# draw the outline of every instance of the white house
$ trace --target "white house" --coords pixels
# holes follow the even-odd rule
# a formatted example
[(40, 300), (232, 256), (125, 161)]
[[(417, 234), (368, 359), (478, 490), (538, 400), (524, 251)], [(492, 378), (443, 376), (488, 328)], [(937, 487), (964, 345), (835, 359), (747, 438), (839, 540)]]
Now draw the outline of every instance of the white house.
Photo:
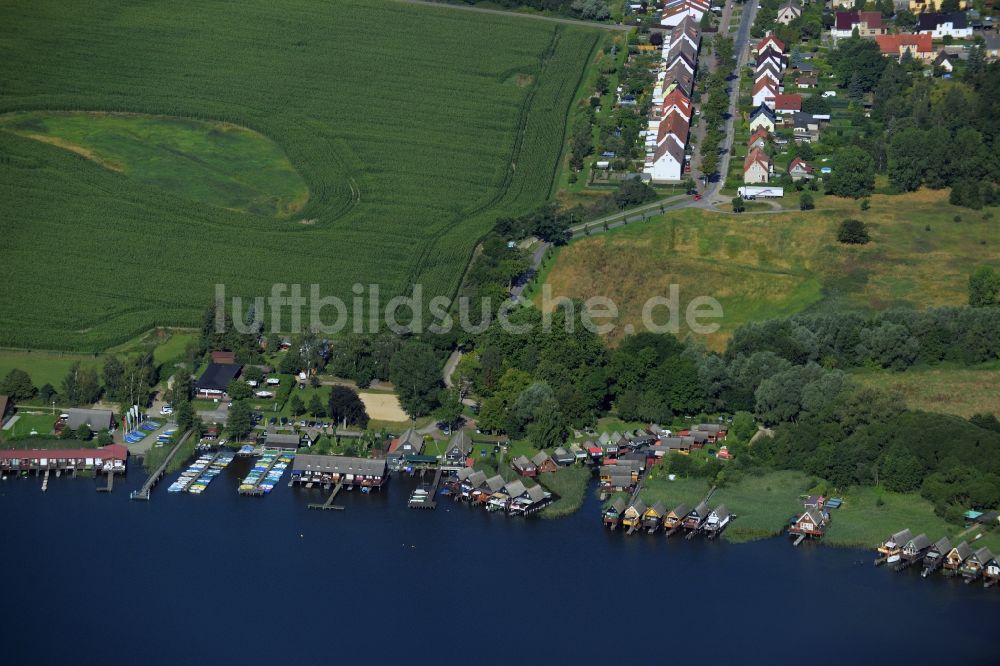
[(787, 25), (801, 16), (802, 12), (801, 8), (796, 0), (789, 0), (780, 6), (777, 13), (776, 22), (785, 25)]
[(707, 0), (669, 0), (664, 6), (661, 16), (661, 26), (668, 27), (674, 27), (679, 25), (687, 18), (691, 18), (698, 22), (702, 19), (703, 15), (710, 10), (710, 2)]
[(923, 34), (931, 34), (934, 39), (942, 39), (947, 36), (958, 39), (967, 39), (973, 37), (973, 30), (964, 12), (953, 12), (949, 13), (920, 13), (916, 32)]
[(744, 163), (744, 183), (748, 184), (767, 183), (772, 172), (772, 166), (770, 158), (764, 151), (758, 148), (753, 148), (747, 156)]

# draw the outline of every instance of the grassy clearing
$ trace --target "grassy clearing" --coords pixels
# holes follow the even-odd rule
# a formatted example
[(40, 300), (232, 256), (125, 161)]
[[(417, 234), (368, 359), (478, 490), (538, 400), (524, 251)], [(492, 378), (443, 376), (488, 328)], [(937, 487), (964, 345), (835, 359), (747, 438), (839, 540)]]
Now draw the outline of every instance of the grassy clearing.
[(52, 438), (37, 437), (39, 438), (23, 439), (15, 441), (0, 442), (0, 449), (11, 450), (28, 450), (35, 449), (42, 450), (65, 449), (88, 448), (96, 448), (96, 440), (92, 438), (89, 442), (84, 442), (77, 440), (63, 440)]
[[(844, 495), (845, 503), (840, 509), (831, 512), (832, 521), (824, 540), (831, 545), (873, 547), (893, 533), (908, 527), (914, 534), (925, 533), (934, 541), (947, 534), (955, 543), (955, 537), (970, 540), (984, 530), (977, 528), (968, 531), (946, 522), (935, 514), (931, 504), (917, 494), (904, 494), (885, 492), (877, 487), (853, 488)], [(1000, 534), (995, 529), (985, 533), (981, 542), (996, 553), (1000, 547)]]
[(561, 469), (553, 473), (540, 474), (537, 481), (548, 490), (558, 496), (557, 500), (540, 512), (539, 516), (546, 519), (564, 517), (577, 511), (583, 504), (587, 488), (592, 476), (590, 469), (582, 466), (574, 466)]
[[(970, 266), (1000, 262), (1000, 233), (995, 222), (984, 220), (982, 213), (948, 205), (948, 191), (925, 190), (901, 196), (873, 196), (870, 210), (861, 212), (857, 201), (826, 197), (816, 211), (727, 215), (688, 209), (575, 242), (563, 249), (547, 278), (554, 294), (585, 299), (598, 294), (611, 298), (619, 307), (618, 327), (608, 336), (612, 343), (621, 337), (624, 323), (640, 327), (642, 306), (652, 296), (668, 296), (670, 285), (677, 284), (682, 311), (692, 298), (708, 295), (720, 300), (724, 310), (719, 331), (706, 337), (709, 348), (721, 349), (734, 329), (747, 321), (786, 316), (806, 310), (823, 311), (850, 309), (872, 312), (896, 305), (926, 306), (965, 303)], [(836, 227), (848, 216), (869, 223), (873, 241), (866, 246), (848, 247), (835, 242)], [(667, 315), (661, 307), (655, 319), (662, 324)], [(680, 333), (688, 333), (681, 315)], [(956, 213), (963, 221), (953, 222)]]
[[(454, 293), (479, 238), (502, 216), (528, 213), (548, 198), (560, 159), (567, 114), (600, 31), (525, 19), (385, 1), (345, 0), (321, 8), (306, 0), (250, 0), (236, 5), (177, 0), (168, 4), (122, 4), (108, 0), (59, 11), (29, 0), (15, 0), (0, 7), (0, 59), (8, 64), (0, 97), (0, 114), (73, 109), (162, 116), (249, 128), (276, 146), (308, 188), (309, 200), (293, 215), (276, 220), (273, 211), (294, 209), (295, 196), (265, 188), (246, 170), (180, 181), (175, 152), (142, 179), (135, 158), (166, 141), (189, 157), (205, 155), (188, 144), (243, 137), (238, 130), (208, 137), (156, 121), (144, 129), (148, 139), (137, 140), (119, 127), (105, 136), (96, 126), (119, 116), (73, 114), (84, 126), (60, 131), (122, 160), (121, 173), (83, 156), (9, 131), (0, 131), (0, 208), (19, 212), (5, 224), (0, 274), (11, 297), (0, 302), (0, 345), (90, 351), (108, 349), (156, 326), (196, 326), (218, 283), (231, 295), (266, 296), (275, 282), (319, 286), (323, 296), (335, 295), (350, 303), (352, 284), (378, 284), (384, 300), (405, 293), (418, 282), (426, 299)], [(193, 174), (208, 166), (189, 160)], [(256, 202), (246, 204), (248, 182)], [(263, 160), (251, 149), (248, 161)]]
[[(717, 489), (710, 502), (711, 507), (724, 503), (737, 517), (724, 533), (725, 538), (731, 541), (745, 541), (773, 536), (781, 533), (787, 524), (789, 517), (802, 507), (798, 498), (810, 485), (811, 479), (803, 473), (791, 471), (774, 471), (758, 476), (748, 476), (733, 484)], [(668, 510), (683, 502), (692, 507), (706, 495), (710, 485), (705, 479), (685, 478), (670, 481), (665, 478), (655, 478), (646, 482), (641, 497), (648, 503), (663, 501)]]
[(852, 378), (864, 385), (899, 392), (910, 409), (952, 414), (967, 418), (977, 413), (989, 413), (1000, 414), (1000, 362), (992, 362), (973, 367), (955, 366), (950, 365), (931, 368), (917, 368), (901, 373), (884, 370), (859, 370), (852, 372)]
[(302, 209), (308, 198), (308, 188), (276, 143), (255, 132), (233, 124), (162, 116), (84, 112), (24, 112), (0, 116), (0, 127), (26, 137), (53, 144), (82, 155), (106, 168), (125, 174), (137, 182), (162, 188), (172, 194), (215, 206), (264, 215), (287, 217)]
[(0, 436), (7, 438), (17, 438), (30, 437), (32, 432), (38, 433), (36, 436), (44, 437), (52, 434), (57, 414), (51, 411), (32, 411), (22, 407), (17, 413), (17, 418), (9, 428), (0, 431)]
[[(167, 473), (171, 473), (181, 470), (193, 456), (198, 442), (197, 438), (192, 436), (181, 446), (179, 451), (171, 460), (166, 470)], [(166, 444), (160, 447), (155, 446), (146, 453), (143, 459), (143, 466), (146, 471), (152, 471), (159, 467), (166, 458), (172, 448), (173, 444)]]

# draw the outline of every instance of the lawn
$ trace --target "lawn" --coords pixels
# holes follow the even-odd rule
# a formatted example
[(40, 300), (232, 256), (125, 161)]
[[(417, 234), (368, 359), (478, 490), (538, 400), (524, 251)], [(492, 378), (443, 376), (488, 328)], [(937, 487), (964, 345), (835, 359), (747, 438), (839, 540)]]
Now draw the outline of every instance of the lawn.
[[(842, 498), (846, 501), (841, 508), (831, 512), (832, 522), (823, 540), (832, 545), (856, 546), (873, 548), (891, 534), (908, 527), (914, 535), (924, 532), (933, 542), (943, 536), (948, 536), (956, 543), (956, 534), (971, 542), (973, 537), (984, 531), (977, 528), (966, 531), (961, 527), (948, 523), (936, 515), (931, 504), (917, 494), (902, 494), (887, 492), (871, 487), (853, 488)], [(980, 542), (995, 552), (1000, 551), (1000, 534), (995, 529), (985, 533)]]
[[(0, 274), (11, 297), (0, 302), (0, 346), (101, 352), (156, 326), (197, 326), (218, 285), (230, 295), (267, 297), (274, 283), (318, 285), (321, 293), (351, 302), (353, 284), (378, 284), (384, 301), (421, 283), (426, 304), (435, 295), (454, 295), (477, 241), (501, 216), (526, 214), (549, 198), (563, 145), (567, 115), (601, 31), (522, 18), (379, 0), (346, 0), (321, 6), (305, 0), (205, 4), (194, 0), (123, 4), (108, 0), (66, 7), (18, 0), (0, 6), (0, 58), (8, 64), (0, 91), (0, 111), (41, 126), (41, 135), (75, 145), (77, 152), (10, 130), (0, 130), (0, 207), (18, 212), (5, 220)], [(63, 110), (88, 111), (64, 116), (50, 113)], [(238, 144), (217, 154), (215, 145)]]
[[(721, 349), (732, 332), (744, 322), (785, 316), (804, 311), (837, 311), (847, 309), (872, 312), (898, 305), (920, 307), (966, 303), (968, 274), (975, 265), (1000, 262), (1000, 232), (993, 221), (984, 220), (983, 213), (950, 206), (947, 191), (924, 190), (906, 195), (872, 197), (869, 211), (860, 211), (858, 202), (825, 196), (816, 211), (729, 215), (686, 208), (653, 220), (576, 241), (562, 249), (548, 276), (553, 295), (585, 299), (599, 294), (613, 299), (619, 310), (616, 329), (608, 335), (612, 343), (621, 338), (627, 323), (640, 328), (643, 304), (653, 296), (668, 296), (670, 285), (679, 286), (680, 335), (689, 333), (682, 312), (691, 300), (702, 295), (716, 298), (724, 308), (719, 330), (706, 338), (707, 347)], [(836, 226), (848, 216), (869, 223), (873, 241), (866, 246), (848, 247), (835, 242)], [(665, 309), (659, 308), (656, 321), (665, 321)]]
[(902, 373), (886, 370), (858, 370), (851, 373), (853, 379), (864, 385), (899, 392), (910, 409), (953, 414), (967, 418), (977, 413), (991, 413), (1000, 415), (1000, 362), (993, 362), (971, 367), (950, 365), (928, 368), (914, 368)]
[(29, 437), (32, 431), (36, 432), (38, 436), (43, 437), (51, 435), (57, 414), (50, 411), (31, 411), (25, 408), (18, 409), (16, 421), (6, 424), (11, 427), (0, 430), (0, 436), (11, 439)]

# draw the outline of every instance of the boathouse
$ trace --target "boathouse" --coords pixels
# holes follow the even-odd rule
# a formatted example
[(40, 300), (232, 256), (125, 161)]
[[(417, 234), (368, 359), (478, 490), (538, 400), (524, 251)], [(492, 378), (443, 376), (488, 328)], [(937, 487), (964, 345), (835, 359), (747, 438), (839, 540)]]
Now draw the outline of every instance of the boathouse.
[(899, 555), (906, 544), (912, 540), (913, 536), (909, 529), (905, 529), (892, 535), (883, 542), (877, 549), (880, 555), (887, 558)]
[(665, 529), (670, 530), (679, 527), (690, 511), (689, 507), (685, 504), (680, 504), (665, 515), (663, 519), (663, 524)]
[(294, 458), (291, 475), (293, 483), (304, 484), (310, 483), (335, 484), (342, 482), (347, 486), (380, 488), (388, 478), (387, 460), (381, 458), (373, 459), (330, 455), (300, 454)]
[(628, 528), (641, 526), (642, 518), (647, 508), (645, 503), (641, 498), (635, 500), (625, 511), (622, 518), (622, 526)]
[(993, 555), (989, 548), (985, 547), (981, 547), (968, 557), (960, 567), (960, 573), (967, 581), (973, 581), (982, 576), (988, 564), (993, 559)]
[(610, 527), (615, 527), (620, 523), (623, 514), (626, 508), (626, 502), (624, 498), (620, 497), (615, 497), (610, 503), (604, 511), (603, 516), (603, 524)]
[(1000, 581), (1000, 560), (995, 555), (987, 564), (984, 572), (984, 576), (986, 580), (984, 584), (987, 586), (991, 586)]
[(814, 537), (817, 538), (822, 536), (829, 522), (829, 515), (816, 508), (807, 508), (801, 515), (794, 519), (789, 528), (789, 533), (794, 535)]
[(506, 483), (500, 475), (495, 475), (488, 478), (471, 493), (471, 499), (480, 503), (488, 503), (492, 496), (503, 489)]
[(113, 444), (95, 449), (50, 449), (6, 450), (0, 451), (0, 471), (12, 472), (70, 471), (91, 470), (120, 473), (125, 471), (128, 454), (127, 446), (119, 444)]
[(971, 548), (967, 542), (963, 541), (950, 550), (945, 557), (944, 566), (945, 570), (954, 573), (959, 571), (965, 561), (973, 554)]
[(930, 547), (924, 555), (925, 571), (927, 572), (934, 571), (942, 565), (947, 555), (952, 547), (949, 537), (942, 537)]
[(929, 539), (923, 532), (921, 534), (911, 539), (905, 543), (900, 553), (901, 558), (905, 561), (915, 561), (923, 558), (931, 546)]
[(568, 466), (574, 464), (577, 458), (576, 454), (562, 447), (558, 447), (553, 451), (552, 458), (558, 466)]
[(510, 507), (512, 499), (524, 493), (526, 489), (525, 485), (519, 480), (515, 480), (505, 484), (502, 488), (493, 493), (489, 498), (487, 505), (489, 510), (506, 510)]
[(649, 531), (652, 532), (661, 527), (662, 519), (666, 512), (665, 504), (661, 501), (657, 501), (652, 506), (647, 508), (643, 515), (642, 525)]
[(551, 496), (541, 485), (536, 485), (529, 487), (517, 497), (512, 498), (509, 509), (509, 512), (513, 515), (527, 515), (540, 509), (550, 500)]
[(710, 511), (705, 501), (701, 501), (683, 520), (683, 527), (690, 530), (699, 529), (708, 517)]
[(727, 526), (731, 519), (731, 513), (725, 504), (721, 504), (709, 514), (704, 526), (705, 531), (712, 535), (719, 533)]

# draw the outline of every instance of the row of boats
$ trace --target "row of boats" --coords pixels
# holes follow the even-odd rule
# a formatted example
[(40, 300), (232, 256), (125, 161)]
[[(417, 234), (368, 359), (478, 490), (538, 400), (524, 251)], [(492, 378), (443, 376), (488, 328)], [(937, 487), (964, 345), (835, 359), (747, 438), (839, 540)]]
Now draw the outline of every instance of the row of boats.
[(200, 494), (205, 491), (210, 483), (217, 476), (231, 463), (235, 456), (230, 452), (219, 452), (219, 453), (202, 455), (183, 472), (178, 479), (169, 486), (168, 491), (173, 493), (188, 492), (195, 494)]
[(918, 564), (922, 565), (922, 577), (926, 577), (939, 570), (950, 576), (961, 576), (967, 584), (983, 578), (985, 587), (990, 587), (1000, 582), (1000, 559), (985, 546), (976, 549), (965, 540), (953, 546), (948, 537), (943, 537), (933, 544), (925, 534), (913, 535), (908, 528), (889, 536), (877, 549), (879, 556), (875, 561), (876, 565), (889, 564), (897, 571)]
[(257, 460), (249, 473), (242, 481), (239, 487), (240, 494), (269, 494), (280, 480), (286, 469), (291, 465), (294, 455), (290, 453), (266, 453)]

